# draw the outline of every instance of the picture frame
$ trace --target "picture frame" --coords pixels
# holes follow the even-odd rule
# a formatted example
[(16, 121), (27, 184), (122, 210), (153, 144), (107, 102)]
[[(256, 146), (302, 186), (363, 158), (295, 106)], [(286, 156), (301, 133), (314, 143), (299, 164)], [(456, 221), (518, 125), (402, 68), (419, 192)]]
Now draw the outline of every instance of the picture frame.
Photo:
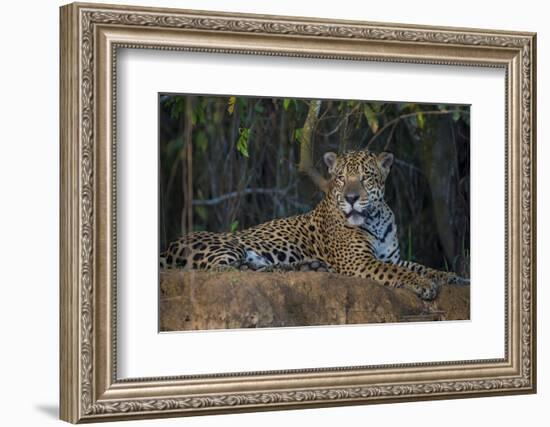
[[(72, 423), (269, 410), (487, 396), (536, 392), (536, 35), (532, 33), (344, 21), (76, 3), (60, 8), (60, 133), (61, 155), (60, 246), (60, 418)], [(121, 256), (117, 241), (117, 153), (116, 147), (117, 111), (117, 52), (122, 49), (143, 49), (273, 57), (314, 58), (322, 62), (328, 60), (497, 68), (505, 71), (505, 86), (502, 91), (505, 104), (504, 176), (505, 200), (503, 240), (505, 273), (502, 285), (504, 300), (504, 358), (400, 363), (383, 363), (379, 365), (321, 367), (229, 373), (223, 371), (201, 375), (119, 378), (117, 311), (121, 303), (117, 291), (117, 256)]]

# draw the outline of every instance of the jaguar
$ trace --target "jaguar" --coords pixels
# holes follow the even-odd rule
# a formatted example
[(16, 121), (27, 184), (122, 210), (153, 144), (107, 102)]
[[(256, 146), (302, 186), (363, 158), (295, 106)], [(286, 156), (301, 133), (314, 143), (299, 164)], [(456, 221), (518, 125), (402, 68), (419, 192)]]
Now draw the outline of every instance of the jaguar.
[(307, 263), (317, 263), (330, 271), (345, 275), (367, 278), (389, 287), (404, 287), (426, 301), (435, 298), (441, 285), (460, 282), (462, 278), (451, 272), (442, 272), (400, 259), (394, 215), (384, 199), (385, 182), (393, 163), (393, 155), (387, 152), (375, 153), (367, 150), (345, 152), (339, 155), (332, 152), (325, 153), (323, 159), (329, 174), (328, 187), (324, 197), (313, 210), (299, 215), (276, 219), (236, 232), (217, 233), (204, 231), (188, 233), (169, 245), (160, 257), (160, 268), (201, 269), (214, 270), (247, 266), (255, 270), (277, 267), (293, 269)]

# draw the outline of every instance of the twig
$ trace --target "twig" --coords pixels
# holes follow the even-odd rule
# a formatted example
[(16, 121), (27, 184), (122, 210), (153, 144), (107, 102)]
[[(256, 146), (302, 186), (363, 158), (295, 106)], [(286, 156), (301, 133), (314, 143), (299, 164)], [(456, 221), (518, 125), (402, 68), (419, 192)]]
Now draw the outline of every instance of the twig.
[(192, 166), (192, 159), (193, 147), (192, 143), (193, 129), (192, 119), (193, 109), (193, 99), (190, 97), (186, 97), (185, 114), (183, 114), (181, 119), (183, 127), (183, 134), (185, 139), (184, 146), (182, 151), (183, 157), (181, 157), (182, 173), (182, 181), (183, 205), (181, 219), (181, 226), (182, 234), (191, 231), (193, 228), (193, 219), (192, 210), (187, 203), (193, 199)]
[(410, 170), (408, 171), (413, 171), (420, 174), (423, 174), (423, 171), (419, 168), (416, 166), (399, 159), (394, 159), (394, 163), (397, 165), (408, 168)]
[(459, 113), (469, 114), (469, 112), (464, 110), (456, 109), (450, 110), (440, 110), (426, 111), (422, 111), (411, 113), (404, 114), (396, 118), (389, 121), (368, 141), (366, 145), (367, 147), (371, 144), (387, 129), (395, 124), (402, 119), (419, 115), (419, 114), (436, 115), (451, 114), (455, 112), (461, 112)]
[(398, 123), (398, 121), (396, 121), (391, 129), (390, 133), (386, 141), (386, 146), (385, 144), (384, 150), (386, 150), (388, 149), (391, 142), (393, 136)]
[(284, 195), (288, 192), (289, 188), (285, 189), (271, 188), (246, 188), (240, 191), (235, 191), (228, 193), (226, 193), (214, 198), (202, 200), (198, 199), (193, 200), (192, 204), (195, 206), (210, 206), (218, 204), (230, 199), (246, 195), (253, 194), (259, 194)]
[[(330, 136), (336, 133), (341, 127), (352, 115), (356, 113), (360, 104), (359, 104), (355, 106), (350, 110), (351, 111), (346, 112), (344, 117), (339, 121), (333, 129), (327, 132), (322, 132), (319, 130), (316, 131), (317, 134), (324, 137)], [(322, 115), (319, 119), (320, 122), (323, 118), (323, 116)], [(335, 117), (342, 117), (340, 116), (332, 116)]]

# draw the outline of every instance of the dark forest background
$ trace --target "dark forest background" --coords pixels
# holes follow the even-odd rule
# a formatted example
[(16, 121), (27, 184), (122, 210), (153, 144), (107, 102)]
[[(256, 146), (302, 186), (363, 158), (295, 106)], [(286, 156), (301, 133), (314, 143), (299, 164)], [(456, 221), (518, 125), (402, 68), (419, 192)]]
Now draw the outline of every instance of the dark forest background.
[[(311, 106), (310, 100), (276, 98), (168, 95), (163, 93), (159, 96), (160, 184), (160, 249), (190, 230), (235, 231), (276, 218), (302, 213), (312, 209), (322, 197), (322, 192), (299, 168), (305, 121)], [(367, 148), (377, 152), (386, 150), (395, 154), (395, 162), (386, 184), (386, 197), (396, 216), (402, 258), (423, 263), (438, 269), (455, 271), (469, 277), (470, 123), (469, 106), (432, 104), (321, 100), (316, 123), (310, 137), (311, 148), (308, 152), (316, 170), (327, 176), (321, 155), (327, 151), (339, 152)]]

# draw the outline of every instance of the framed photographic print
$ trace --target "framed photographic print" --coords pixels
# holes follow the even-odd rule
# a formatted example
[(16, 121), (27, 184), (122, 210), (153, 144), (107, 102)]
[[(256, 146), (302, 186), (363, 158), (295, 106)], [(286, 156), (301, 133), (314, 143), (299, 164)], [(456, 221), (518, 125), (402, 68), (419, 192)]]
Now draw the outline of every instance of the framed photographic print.
[(535, 278), (535, 34), (529, 33), (433, 27), (71, 3), (61, 9), (61, 419), (74, 422), (174, 416), (525, 393), (536, 391)]

